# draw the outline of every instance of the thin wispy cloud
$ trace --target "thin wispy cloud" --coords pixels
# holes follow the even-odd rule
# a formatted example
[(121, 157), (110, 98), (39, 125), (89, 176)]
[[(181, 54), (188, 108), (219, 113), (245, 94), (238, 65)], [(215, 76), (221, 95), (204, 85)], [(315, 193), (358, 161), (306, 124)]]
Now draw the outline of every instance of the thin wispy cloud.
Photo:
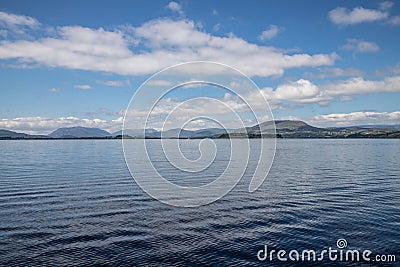
[(398, 25), (400, 25), (400, 16), (395, 16), (389, 19), (389, 23), (395, 26)]
[(95, 81), (99, 84), (100, 84), (111, 87), (120, 87), (129, 86), (130, 84), (129, 80), (99, 80)]
[(394, 4), (393, 2), (389, 1), (383, 1), (385, 2), (381, 2), (379, 5), (379, 9), (384, 10), (388, 10), (392, 8)]
[(85, 84), (81, 84), (79, 85), (75, 85), (74, 88), (78, 89), (87, 90), (92, 89), (92, 86)]
[(40, 24), (37, 20), (29, 16), (19, 15), (0, 11), (0, 25), (5, 26), (13, 27), (18, 26), (25, 26), (33, 28), (39, 26)]
[(355, 52), (356, 53), (370, 53), (379, 51), (380, 48), (379, 47), (376, 43), (372, 42), (370, 42), (358, 39), (347, 39), (347, 43), (341, 47), (342, 49)]
[(147, 82), (147, 85), (152, 86), (170, 86), (174, 84), (170, 81), (166, 80), (156, 80), (152, 79)]
[(274, 25), (269, 25), (267, 29), (262, 32), (258, 37), (262, 41), (271, 39), (275, 37), (281, 30), (278, 26)]
[(10, 13), (8, 13), (0, 11), (0, 36), (7, 37), (10, 35), (15, 35), (13, 34), (21, 35), (31, 30), (36, 30), (41, 24), (35, 19), (29, 16), (21, 15)]
[(316, 72), (312, 73), (307, 73), (306, 72), (305, 77), (313, 79), (322, 79), (340, 77), (359, 77), (364, 75), (363, 71), (360, 70), (355, 68), (340, 68), (334, 67), (336, 68), (325, 67), (327, 68), (318, 68)]
[(50, 88), (49, 91), (49, 92), (54, 93), (56, 93), (60, 91), (58, 88), (52, 87), (54, 88)]
[(178, 3), (174, 1), (170, 1), (166, 7), (170, 10), (177, 13), (181, 16), (184, 16), (184, 12), (181, 5)]
[(213, 26), (213, 31), (217, 31), (216, 32), (220, 30), (222, 26), (222, 24), (218, 23)]

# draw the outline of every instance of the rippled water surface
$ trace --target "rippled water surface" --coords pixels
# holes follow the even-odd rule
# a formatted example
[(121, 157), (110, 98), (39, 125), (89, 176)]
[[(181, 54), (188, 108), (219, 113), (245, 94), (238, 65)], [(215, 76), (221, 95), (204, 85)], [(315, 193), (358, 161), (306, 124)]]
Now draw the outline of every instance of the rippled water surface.
[[(256, 253), (266, 245), (271, 249), (299, 250), (304, 249), (320, 250), (336, 246), (337, 239), (345, 238), (350, 249), (369, 249), (375, 254), (396, 254), (398, 265), (400, 257), (400, 140), (278, 140), (276, 155), (270, 174), (259, 190), (253, 193), (247, 193), (251, 170), (255, 163), (250, 160), (249, 169), (235, 189), (223, 198), (209, 205), (196, 208), (181, 208), (165, 205), (149, 197), (135, 184), (125, 164), (120, 140), (33, 140), (0, 141), (0, 266), (69, 266), (73, 265), (112, 266), (168, 265), (183, 266), (203, 265), (220, 266), (240, 266), (277, 265), (281, 262), (259, 262)], [(183, 173), (176, 170), (162, 157), (156, 158), (161, 171), (176, 183), (208, 183), (223, 171), (229, 158), (226, 140), (216, 140), (219, 151), (214, 164), (201, 175)], [(198, 140), (184, 140), (183, 147), (196, 155)], [(156, 145), (157, 140), (148, 140), (154, 156), (161, 155), (160, 147)], [(348, 265), (344, 263), (324, 261), (324, 265)], [(257, 140), (250, 140), (253, 146), (257, 146)]]

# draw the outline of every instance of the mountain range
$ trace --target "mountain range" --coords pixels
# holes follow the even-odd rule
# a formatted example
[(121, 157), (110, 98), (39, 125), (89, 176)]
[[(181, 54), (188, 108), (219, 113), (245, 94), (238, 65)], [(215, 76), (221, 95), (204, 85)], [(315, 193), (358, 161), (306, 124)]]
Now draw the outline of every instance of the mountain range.
[(365, 125), (345, 127), (336, 127), (320, 128), (312, 126), (302, 121), (288, 120), (275, 120), (275, 126), (276, 132), (274, 132), (274, 126), (273, 121), (267, 121), (254, 126), (244, 128), (236, 129), (209, 128), (197, 130), (173, 129), (167, 130), (162, 132), (154, 129), (146, 129), (145, 131), (137, 129), (133, 129), (121, 130), (113, 133), (97, 128), (79, 127), (67, 127), (57, 129), (48, 135), (31, 135), (24, 133), (19, 133), (8, 130), (0, 130), (0, 139), (108, 139), (133, 138), (151, 138), (155, 139), (164, 138), (181, 138), (186, 139), (209, 138), (266, 138), (270, 137), (287, 138), (400, 138), (400, 125)]

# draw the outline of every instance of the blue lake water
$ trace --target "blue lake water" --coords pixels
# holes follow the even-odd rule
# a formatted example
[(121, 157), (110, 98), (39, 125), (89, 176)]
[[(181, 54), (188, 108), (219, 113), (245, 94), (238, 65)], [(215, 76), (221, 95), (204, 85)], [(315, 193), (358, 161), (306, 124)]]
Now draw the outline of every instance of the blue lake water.
[[(397, 261), (393, 266), (400, 263), (400, 140), (367, 139), (337, 140), (278, 140), (275, 160), (269, 175), (261, 187), (253, 193), (248, 192), (252, 165), (234, 190), (221, 199), (211, 204), (195, 208), (185, 208), (169, 206), (151, 198), (138, 187), (131, 176), (125, 163), (120, 140), (41, 140), (0, 141), (0, 266), (7, 266), (125, 266), (276, 266), (282, 263), (276, 260), (260, 262), (256, 253), (266, 245), (271, 249), (299, 250), (306, 249), (320, 250), (336, 246), (336, 242), (340, 237), (346, 239), (349, 249), (370, 250), (375, 254), (395, 254)], [(228, 150), (221, 149), (214, 164), (201, 175), (183, 173), (175, 170), (161, 157), (157, 158), (161, 171), (175, 182), (200, 184), (211, 181), (214, 175), (219, 175), (228, 163)], [(184, 147), (196, 157), (198, 140), (183, 140)], [(158, 156), (161, 152), (156, 140), (148, 140), (152, 154)], [(323, 265), (360, 265), (357, 263), (324, 261)], [(227, 140), (216, 140), (218, 147), (226, 147)], [(250, 140), (253, 146), (257, 146), (257, 140)]]

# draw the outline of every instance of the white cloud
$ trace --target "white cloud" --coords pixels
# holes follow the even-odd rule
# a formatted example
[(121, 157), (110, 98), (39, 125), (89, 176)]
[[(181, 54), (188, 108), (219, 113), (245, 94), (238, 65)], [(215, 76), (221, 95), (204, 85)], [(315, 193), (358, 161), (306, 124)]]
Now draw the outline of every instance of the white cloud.
[(400, 62), (397, 63), (393, 65), (390, 65), (380, 69), (375, 70), (372, 74), (372, 76), (377, 77), (384, 77), (394, 75), (399, 75), (400, 73)]
[(394, 17), (390, 18), (389, 23), (393, 25), (400, 25), (400, 16), (392, 16)]
[(214, 16), (218, 15), (218, 11), (214, 8), (212, 9), (212, 13)]
[(381, 2), (379, 5), (379, 9), (383, 10), (387, 10), (392, 8), (394, 4), (394, 3), (390, 1), (383, 1), (385, 2)]
[(92, 87), (91, 86), (86, 84), (81, 84), (83, 85), (75, 85), (74, 88), (85, 90), (92, 89)]
[(170, 1), (166, 7), (170, 10), (174, 12), (180, 13), (178, 14), (182, 16), (184, 15), (184, 14), (183, 10), (180, 4), (176, 2), (172, 1), (171, 2)]
[(37, 63), (52, 67), (62, 67), (74, 69), (99, 71), (118, 72), (124, 72), (125, 67), (121, 65), (125, 59), (132, 56), (132, 52), (128, 49), (126, 41), (124, 40), (121, 32), (107, 32), (101, 28), (97, 30), (76, 26), (72, 27), (62, 27), (58, 30), (59, 38), (44, 38), (34, 41), (21, 40), (13, 42), (7, 41), (0, 42), (0, 59), (18, 58), (22, 60), (26, 63)]
[(269, 27), (260, 34), (258, 38), (261, 40), (268, 40), (273, 38), (279, 33), (280, 29), (278, 26), (274, 25), (269, 25)]
[(220, 30), (222, 25), (219, 23), (215, 24), (213, 27), (213, 31), (219, 31)]
[[(335, 53), (327, 54), (316, 54), (298, 53), (287, 54), (278, 48), (253, 44), (232, 34), (226, 37), (214, 36), (199, 29), (195, 22), (188, 20), (157, 19), (148, 22), (139, 27), (126, 27), (122, 30), (108, 31), (101, 28), (94, 29), (77, 26), (58, 27), (56, 37), (46, 37), (34, 40), (0, 41), (0, 59), (17, 59), (24, 64), (40, 64), (45, 66), (115, 73), (122, 75), (138, 75), (151, 74), (176, 63), (198, 60), (218, 61), (237, 68), (250, 76), (274, 76), (283, 75), (285, 69), (303, 67), (313, 67), (333, 65), (338, 57)], [(140, 45), (140, 49), (135, 45)]]
[(49, 92), (54, 93), (56, 93), (60, 91), (58, 88), (52, 87), (54, 88), (50, 88), (49, 91)]
[(360, 77), (352, 78), (343, 81), (339, 81), (326, 84), (322, 86), (324, 91), (331, 96), (345, 95), (364, 94), (372, 93), (391, 92), (400, 92), (400, 76), (390, 76), (392, 77), (387, 77), (382, 80), (366, 80)]
[(100, 80), (95, 81), (100, 84), (101, 84), (112, 87), (120, 87), (129, 86), (130, 84), (129, 80), (105, 80), (107, 81)]
[(342, 113), (334, 114), (318, 115), (313, 117), (307, 121), (314, 125), (319, 126), (349, 126), (353, 125), (374, 124), (399, 124), (400, 118), (400, 111), (388, 112), (361, 111), (361, 112)]
[(357, 24), (367, 22), (371, 22), (383, 20), (388, 18), (388, 12), (382, 10), (368, 9), (361, 7), (356, 7), (351, 10), (341, 7), (337, 7), (329, 12), (329, 17), (332, 22), (336, 24), (341, 26)]
[(349, 101), (351, 96), (364, 94), (390, 92), (400, 92), (400, 76), (390, 76), (392, 77), (387, 77), (382, 80), (366, 80), (360, 77), (350, 78), (346, 80), (341, 80), (320, 85), (314, 85), (311, 81), (303, 79), (293, 82), (286, 83), (278, 86), (276, 90), (272, 90), (271, 88), (264, 88), (262, 90), (266, 98), (271, 101), (276, 105), (278, 101), (290, 101), (300, 103), (319, 103), (323, 105), (328, 103), (336, 98), (337, 96), (340, 101)]
[(40, 23), (35, 19), (31, 17), (27, 16), (8, 13), (0, 11), (0, 36), (7, 37), (15, 34), (20, 35), (25, 35), (26, 31), (36, 29), (40, 26)]
[[(198, 60), (209, 60), (222, 62), (237, 68), (252, 76), (256, 75), (261, 76), (282, 75), (285, 68), (308, 66), (331, 65), (337, 58), (337, 54), (321, 54), (315, 55), (301, 54), (285, 55), (279, 49), (268, 46), (257, 46), (237, 37), (232, 34), (227, 37), (217, 37), (198, 30), (193, 21), (185, 20), (178, 21), (164, 20), (156, 20), (145, 24), (142, 27), (136, 28), (136, 35), (142, 38), (147, 46), (151, 47), (159, 53), (159, 59), (163, 58), (165, 50), (173, 50), (168, 53), (168, 60), (173, 63), (173, 58), (179, 58), (183, 61)], [(265, 58), (269, 58), (269, 65), (265, 64)], [(180, 51), (177, 55), (175, 51)]]
[(293, 100), (297, 102), (306, 102), (314, 98), (318, 95), (320, 91), (316, 85), (309, 81), (304, 79), (301, 79), (297, 81), (285, 84), (278, 86), (274, 93), (274, 98), (281, 100)]
[(63, 127), (72, 127), (76, 126), (91, 127), (100, 128), (109, 131), (111, 133), (122, 129), (122, 124), (123, 118), (121, 117), (113, 120), (91, 119), (84, 119), (71, 116), (69, 117), (52, 118), (36, 117), (29, 117), (10, 119), (0, 119), (0, 129), (4, 129), (31, 134), (48, 134), (57, 129)]
[(27, 16), (14, 14), (3, 12), (0, 11), (0, 25), (4, 25), (13, 27), (15, 26), (19, 26), (36, 27), (40, 25), (40, 23), (35, 19), (31, 17)]
[(347, 43), (341, 48), (347, 50), (361, 53), (376, 52), (380, 49), (378, 45), (372, 42), (369, 42), (358, 39), (347, 39)]
[(331, 68), (327, 67), (329, 68), (318, 68), (318, 72), (316, 73), (307, 73), (305, 76), (309, 78), (320, 79), (338, 77), (362, 76), (363, 72), (360, 70), (353, 68), (344, 68), (346, 69), (340, 68)]
[(154, 79), (150, 80), (147, 83), (148, 86), (171, 86), (173, 83), (171, 81), (165, 80), (152, 80)]
[(369, 9), (361, 7), (356, 7), (351, 10), (346, 8), (340, 7), (334, 9), (329, 12), (329, 17), (332, 22), (338, 25), (343, 26), (351, 25), (368, 22), (383, 21), (390, 24), (395, 25), (400, 25), (400, 16), (390, 16), (390, 11), (394, 4), (393, 2), (389, 1), (385, 1), (380, 3), (378, 9)]
[(352, 101), (353, 99), (353, 97), (348, 95), (343, 95), (339, 97), (339, 101), (343, 102)]

